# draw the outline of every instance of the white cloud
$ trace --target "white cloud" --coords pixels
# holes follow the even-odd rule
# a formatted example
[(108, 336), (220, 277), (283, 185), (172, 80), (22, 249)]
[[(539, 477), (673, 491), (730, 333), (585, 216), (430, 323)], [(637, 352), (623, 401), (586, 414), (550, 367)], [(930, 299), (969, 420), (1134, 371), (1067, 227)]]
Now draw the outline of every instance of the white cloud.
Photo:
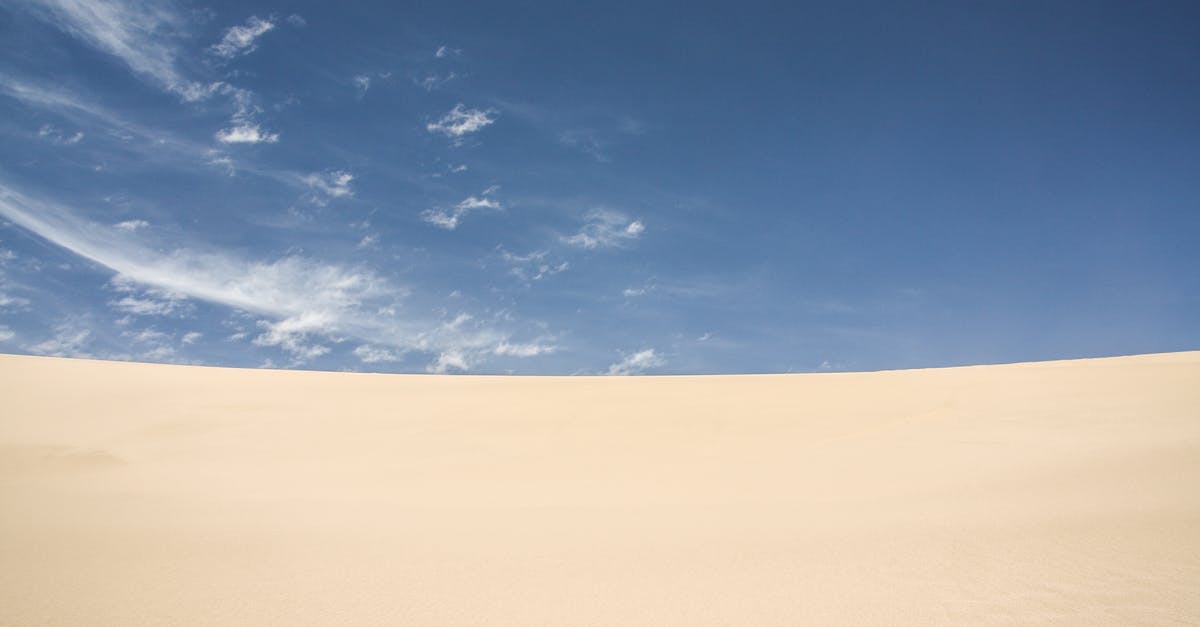
[(606, 374), (611, 375), (627, 375), (638, 374), (648, 369), (664, 366), (666, 362), (653, 348), (636, 352), (627, 356), (621, 361), (610, 365)]
[[(190, 35), (187, 15), (172, 3), (147, 0), (33, 0), (36, 12), (53, 25), (82, 41), (121, 60), (136, 74), (188, 102), (204, 100), (218, 94), (229, 97), (236, 108), (231, 126), (217, 133), (218, 140), (226, 143), (275, 142), (279, 135), (261, 130), (253, 118), (257, 110), (249, 105), (252, 93), (221, 81), (206, 83), (189, 79), (176, 63), (182, 52), (181, 42)], [(254, 40), (274, 24), (252, 17), (247, 26), (232, 28), (221, 42), (211, 49), (219, 56), (227, 53), (231, 56), (252, 50)]]
[(0, 342), (7, 342), (15, 338), (16, 334), (8, 327), (0, 324)]
[(379, 237), (377, 234), (368, 234), (363, 236), (356, 247), (360, 249), (367, 249), (376, 247), (378, 245)]
[(422, 213), (423, 220), (432, 225), (448, 230), (455, 230), (462, 219), (470, 212), (480, 210), (499, 210), (503, 208), (499, 202), (486, 196), (495, 189), (494, 187), (484, 191), (481, 197), (470, 196), (449, 209), (433, 209), (427, 210)]
[(91, 334), (89, 330), (76, 327), (68, 324), (57, 326), (54, 336), (34, 345), (26, 347), (30, 352), (41, 355), (61, 357), (72, 357), (89, 358), (93, 356), (86, 350)]
[[(476, 341), (456, 343), (448, 348), (439, 350), (436, 359), (426, 367), (427, 372), (442, 373), (453, 371), (467, 371), (484, 361), (491, 355), (507, 355), (521, 357), (533, 357), (536, 351), (531, 350), (528, 345), (510, 343), (508, 337), (479, 328), (479, 322), (470, 315), (463, 313), (443, 323), (430, 332), (421, 334), (420, 338), (422, 346), (435, 341), (442, 337), (448, 337), (470, 335)], [(544, 348), (541, 352), (547, 352)]]
[(435, 55), (436, 58), (446, 58), (452, 56), (460, 56), (462, 53), (462, 49), (458, 49), (450, 48), (446, 45), (442, 45), (436, 50)]
[(557, 346), (533, 343), (519, 344), (513, 344), (506, 342), (501, 342), (494, 347), (493, 353), (497, 355), (503, 355), (521, 357), (531, 357), (551, 353), (559, 349)]
[(144, 351), (138, 355), (138, 359), (142, 361), (157, 362), (171, 360), (175, 355), (175, 349), (168, 345), (158, 345), (152, 347), (148, 350)]
[(510, 273), (523, 281), (536, 281), (565, 271), (570, 268), (569, 262), (564, 261), (556, 263), (547, 259), (548, 251), (534, 251), (524, 255), (515, 254), (500, 248), (500, 256), (510, 267)]
[(253, 344), (261, 346), (276, 346), (291, 354), (298, 364), (328, 353), (330, 348), (312, 341), (314, 335), (325, 335), (336, 328), (334, 316), (331, 312), (319, 311), (304, 311), (297, 315), (288, 317), (278, 321), (261, 320), (257, 323), (265, 331), (252, 340)]
[(235, 26), (228, 29), (220, 41), (211, 47), (210, 51), (217, 56), (225, 59), (229, 59), (252, 52), (257, 48), (256, 40), (266, 33), (274, 29), (276, 25), (273, 21), (260, 19), (256, 16), (250, 16), (245, 25)]
[(28, 299), (11, 294), (8, 290), (14, 286), (10, 283), (6, 274), (3, 268), (11, 261), (17, 259), (17, 254), (10, 250), (4, 249), (0, 249), (0, 311), (7, 309), (18, 310), (22, 310), (28, 307), (31, 303)]
[[(104, 133), (121, 138), (129, 149), (139, 149), (147, 158), (159, 160), (172, 153), (190, 168), (197, 160), (226, 167), (229, 173), (233, 174), (233, 162), (218, 151), (214, 151), (209, 144), (197, 142), (169, 131), (144, 126), (128, 120), (94, 103), (86, 101), (75, 95), (42, 86), (19, 82), (0, 73), (0, 91), (29, 105), (53, 110), (62, 115), (88, 124), (105, 126)], [(254, 102), (255, 98), (252, 92), (219, 82), (207, 86), (205, 97), (218, 94), (228, 97), (232, 103), (231, 128), (217, 132), (217, 138), (223, 142), (256, 141), (277, 142), (280, 135), (262, 130), (253, 119), (261, 110)], [(249, 169), (253, 172), (295, 184), (295, 177), (290, 173)]]
[(30, 302), (28, 299), (12, 295), (3, 291), (0, 291), (0, 309), (10, 308), (17, 309), (23, 309), (29, 306)]
[(193, 331), (194, 332), (187, 332), (182, 336), (181, 341), (184, 345), (189, 345), (193, 344), (199, 340), (203, 335), (202, 333)]
[(164, 253), (111, 231), (96, 229), (85, 221), (59, 207), (30, 199), (0, 184), (0, 215), (71, 251), (117, 272), (120, 277), (113, 284), (119, 286), (134, 283), (184, 297), (197, 298), (262, 315), (294, 320), (276, 329), (274, 338), (304, 330), (318, 320), (324, 321), (358, 309), (364, 303), (390, 300), (404, 294), (370, 271), (320, 263), (294, 256), (268, 262), (244, 260), (227, 254), (175, 247), (172, 252)]
[(374, 346), (367, 344), (358, 346), (354, 349), (353, 353), (364, 363), (396, 362), (402, 360), (403, 354), (383, 347)]
[(73, 145), (79, 143), (85, 136), (83, 132), (77, 132), (71, 135), (65, 135), (57, 128), (52, 125), (47, 124), (39, 128), (38, 135), (41, 138), (52, 143), (60, 145)]
[(185, 19), (168, 4), (141, 0), (34, 0), (34, 5), (49, 22), (82, 41), (119, 59), (135, 73), (152, 80), (164, 88), (191, 100), (187, 94), (195, 87), (182, 76), (176, 65), (178, 50), (175, 41), (185, 30)]
[(638, 238), (645, 230), (644, 224), (639, 220), (631, 220), (621, 213), (605, 209), (598, 209), (589, 213), (587, 221), (577, 234), (562, 237), (562, 241), (570, 245), (590, 249), (616, 247)]
[[(151, 329), (144, 329), (139, 331), (130, 330), (121, 333), (121, 337), (127, 342), (127, 346), (132, 350), (136, 351), (136, 358), (143, 361), (171, 361), (175, 359), (176, 350), (172, 343), (173, 337), (166, 333)], [(122, 356), (131, 360), (134, 356)]]
[(153, 287), (145, 288), (139, 285), (131, 278), (121, 275), (116, 275), (110, 282), (110, 286), (113, 290), (126, 294), (120, 299), (108, 302), (110, 306), (123, 313), (136, 316), (169, 316), (183, 311), (187, 309), (186, 297), (179, 293)]
[(114, 224), (113, 227), (120, 230), (128, 232), (133, 232), (147, 228), (150, 226), (149, 222), (140, 219), (138, 220), (130, 220), (119, 222)]
[(279, 139), (279, 134), (264, 131), (258, 124), (242, 123), (218, 131), (215, 135), (217, 141), (227, 144), (246, 144), (269, 143), (277, 143)]
[(228, 176), (234, 176), (237, 172), (234, 160), (229, 156), (214, 150), (210, 152), (211, 157), (206, 163), (223, 169)]
[(634, 298), (646, 295), (659, 289), (658, 285), (654, 279), (648, 279), (641, 286), (629, 287), (622, 290), (622, 295), (626, 298)]
[(426, 367), (427, 372), (440, 374), (444, 374), (453, 370), (464, 371), (468, 371), (473, 367), (473, 363), (463, 351), (457, 350), (452, 350), (440, 353), (434, 361)]
[(368, 91), (371, 85), (371, 78), (366, 75), (357, 75), (352, 78), (352, 81), (357, 88), (362, 92)]
[(431, 74), (419, 79), (414, 77), (414, 82), (427, 91), (433, 91), (440, 88), (459, 76), (454, 72), (450, 72), (444, 75)]
[(127, 296), (111, 303), (114, 308), (122, 312), (134, 315), (156, 315), (163, 316), (172, 314), (180, 308), (180, 301), (170, 300), (157, 300)]
[(138, 343), (161, 343), (169, 340), (169, 336), (162, 332), (150, 329), (144, 329), (138, 332), (128, 331), (121, 333), (122, 337)]
[(227, 94), (231, 86), (221, 81), (207, 83), (191, 82), (184, 86), (177, 88), (175, 92), (188, 102), (195, 102), (207, 99), (217, 94)]
[(345, 171), (334, 171), (322, 173), (312, 173), (303, 178), (304, 182), (327, 197), (334, 198), (353, 196), (353, 191), (350, 185), (355, 178), (353, 174)]
[(275, 143), (279, 141), (279, 134), (264, 130), (255, 118), (263, 111), (255, 102), (256, 98), (253, 92), (222, 82), (217, 82), (208, 86), (211, 91), (228, 97), (233, 105), (233, 110), (229, 127), (218, 131), (215, 136), (219, 142), (227, 144), (242, 144)]
[(33, 107), (51, 110), (79, 124), (105, 127), (97, 133), (121, 138), (129, 149), (140, 148), (148, 158), (162, 159), (164, 155), (175, 153), (189, 163), (207, 155), (209, 147), (164, 130), (148, 127), (132, 122), (93, 102), (87, 101), (76, 95), (45, 86), (17, 81), (0, 72), (0, 92)]
[(461, 138), (465, 135), (476, 132), (495, 122), (494, 112), (475, 109), (467, 109), (460, 103), (436, 122), (428, 123), (426, 127), (429, 132), (442, 134), (448, 137)]
[(295, 27), (300, 28), (307, 26), (307, 21), (301, 15), (295, 14), (291, 14), (285, 19), (289, 24)]
[[(159, 243), (153, 246), (120, 230), (99, 228), (65, 207), (29, 197), (0, 182), (0, 216), (121, 276), (114, 284), (128, 282), (169, 293), (223, 305), (252, 314), (259, 320), (260, 333), (252, 339), (255, 344), (287, 351), (297, 362), (317, 357), (329, 350), (326, 342), (342, 342), (352, 339), (401, 351), (417, 351), (440, 356), (430, 368), (445, 370), (470, 368), (486, 359), (501, 342), (513, 343), (509, 335), (464, 313), (446, 321), (402, 316), (400, 304), (409, 292), (369, 269), (322, 262), (294, 255), (268, 261), (246, 259), (230, 253), (187, 245)], [(82, 334), (71, 348), (63, 337), (58, 344), (38, 344), (40, 352), (80, 351), (87, 336)]]

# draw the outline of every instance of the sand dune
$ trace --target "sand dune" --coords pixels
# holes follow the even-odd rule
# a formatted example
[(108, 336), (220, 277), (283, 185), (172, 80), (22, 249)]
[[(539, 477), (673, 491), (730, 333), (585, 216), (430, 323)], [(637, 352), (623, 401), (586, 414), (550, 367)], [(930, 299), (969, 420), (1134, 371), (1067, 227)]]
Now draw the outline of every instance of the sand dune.
[(242, 370), (0, 356), (0, 625), (440, 625), (1081, 624), (1200, 624), (1200, 352), (1061, 362), (853, 374), (614, 378), (409, 376)]

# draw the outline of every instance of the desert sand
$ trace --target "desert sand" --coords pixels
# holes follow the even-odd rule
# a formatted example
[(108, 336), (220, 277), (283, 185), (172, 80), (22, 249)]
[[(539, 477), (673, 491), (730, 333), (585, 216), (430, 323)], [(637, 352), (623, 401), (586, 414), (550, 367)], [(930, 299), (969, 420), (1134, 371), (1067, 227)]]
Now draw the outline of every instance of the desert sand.
[(528, 377), (389, 375), (228, 369), (0, 355), (0, 625), (427, 625), (1200, 624), (1200, 351), (1101, 359), (874, 373), (663, 377)]

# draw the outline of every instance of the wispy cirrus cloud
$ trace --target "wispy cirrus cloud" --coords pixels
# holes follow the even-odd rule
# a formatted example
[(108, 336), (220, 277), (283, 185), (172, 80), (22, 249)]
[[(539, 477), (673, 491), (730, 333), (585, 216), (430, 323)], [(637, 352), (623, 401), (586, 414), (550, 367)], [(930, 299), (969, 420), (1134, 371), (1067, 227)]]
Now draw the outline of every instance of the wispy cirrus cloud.
[[(31, 108), (52, 112), (89, 129), (95, 136), (110, 139), (110, 147), (115, 139), (117, 150), (138, 153), (141, 161), (152, 160), (157, 163), (189, 168), (198, 163), (220, 167), (229, 175), (236, 173), (233, 158), (222, 152), (213, 150), (210, 145), (192, 140), (171, 130), (147, 126), (124, 117), (98, 103), (90, 101), (81, 94), (71, 93), (50, 86), (20, 80), (0, 72), (0, 94), (14, 99)], [(250, 133), (258, 132), (258, 141), (275, 141), (279, 135), (264, 131), (251, 120), (258, 111), (251, 93), (225, 84), (218, 84), (218, 89), (232, 95), (234, 127), (218, 132), (218, 139), (228, 133), (243, 135), (234, 139), (256, 139)], [(307, 186), (302, 177), (294, 173), (246, 165), (245, 170), (250, 173), (268, 177), (293, 186)], [(236, 130), (239, 123), (253, 125), (255, 130)]]
[(256, 40), (276, 27), (276, 23), (271, 19), (262, 19), (252, 15), (244, 25), (233, 26), (226, 30), (220, 41), (210, 47), (209, 51), (216, 56), (226, 60), (253, 52), (257, 47)]
[(7, 291), (7, 287), (3, 281), (0, 281), (0, 310), (7, 309), (19, 309), (24, 308), (30, 305), (29, 299), (13, 295)]
[(109, 302), (110, 307), (129, 316), (169, 316), (181, 313), (189, 309), (185, 295), (156, 287), (146, 287), (138, 284), (123, 275), (117, 275), (109, 283), (110, 288), (120, 294), (120, 298)]
[(639, 374), (649, 369), (660, 367), (666, 365), (666, 361), (654, 348), (649, 348), (626, 355), (621, 361), (611, 364), (607, 371), (607, 375), (628, 375)]
[(363, 344), (355, 348), (353, 353), (362, 363), (373, 363), (396, 362), (403, 360), (403, 354), (384, 347), (375, 346), (368, 344)]
[(231, 117), (230, 126), (217, 132), (215, 136), (218, 141), (225, 144), (242, 144), (277, 143), (280, 135), (263, 129), (257, 119), (262, 110), (256, 103), (256, 98), (253, 92), (224, 83), (214, 83), (213, 87), (218, 92), (229, 97), (233, 105), (234, 110)]
[(20, 80), (9, 75), (0, 73), (0, 93), (35, 109), (52, 111), (82, 126), (93, 127), (98, 124), (102, 130), (96, 134), (119, 137), (127, 146), (137, 144), (151, 148), (158, 153), (173, 152), (190, 159), (198, 159), (210, 150), (207, 146), (184, 138), (170, 131), (148, 127), (125, 118), (97, 103), (90, 101), (81, 95), (67, 92), (51, 86)]
[(634, 287), (629, 287), (622, 290), (622, 295), (626, 298), (636, 298), (647, 294), (655, 290), (655, 284), (651, 282), (648, 282), (640, 286)]
[(133, 232), (148, 228), (151, 224), (144, 220), (137, 219), (135, 220), (127, 220), (113, 224), (113, 228), (127, 232)]
[[(455, 371), (468, 371), (494, 356), (506, 357), (529, 358), (556, 352), (560, 347), (539, 342), (515, 343), (503, 338), (480, 346), (456, 346), (439, 351), (435, 359), (427, 365), (426, 371), (433, 373), (445, 373)], [(459, 332), (478, 322), (468, 314), (460, 314), (451, 320), (443, 322), (434, 332), (438, 333), (454, 333)]]
[(497, 355), (521, 357), (530, 357), (552, 353), (558, 350), (558, 346), (548, 344), (532, 343), (515, 343), (502, 342), (493, 348), (493, 353)]
[[(184, 11), (170, 1), (153, 2), (146, 0), (33, 0), (33, 11), (61, 30), (123, 62), (134, 74), (189, 102), (203, 101), (218, 95), (228, 97), (233, 104), (234, 111), (230, 126), (218, 132), (215, 138), (222, 143), (273, 143), (279, 140), (278, 134), (263, 130), (254, 119), (258, 109), (252, 104), (253, 96), (248, 90), (235, 87), (223, 81), (207, 82), (189, 78), (178, 62), (182, 54), (181, 42), (189, 33), (190, 25)], [(274, 27), (274, 23), (253, 17), (247, 25), (231, 28), (212, 50), (219, 56), (241, 54), (252, 50), (255, 39)]]
[(43, 139), (52, 143), (60, 145), (73, 145), (82, 141), (85, 136), (83, 132), (79, 131), (72, 134), (68, 134), (64, 133), (54, 126), (48, 124), (40, 127), (38, 132), (38, 136)]
[(468, 371), (473, 367), (474, 363), (471, 359), (464, 351), (458, 350), (448, 350), (438, 354), (435, 360), (426, 367), (427, 372), (435, 374), (443, 374), (454, 371)]
[[(140, 233), (101, 228), (63, 206), (27, 196), (0, 181), (0, 217), (119, 275), (118, 284), (135, 284), (186, 298), (227, 306), (257, 317), (258, 333), (251, 338), (255, 345), (280, 349), (298, 365), (327, 353), (331, 346), (353, 339), (401, 354), (412, 352), (435, 355), (429, 368), (443, 371), (469, 369), (496, 355), (522, 356), (506, 347), (517, 346), (510, 334), (488, 322), (462, 313), (447, 321), (399, 314), (411, 292), (365, 267), (323, 262), (293, 254), (268, 261), (249, 259), (224, 251), (190, 245), (149, 245)], [(124, 305), (145, 314), (166, 313), (153, 304), (128, 302)], [(47, 344), (43, 353), (58, 349)]]
[(350, 172), (339, 170), (325, 172), (311, 173), (303, 178), (304, 183), (320, 194), (324, 199), (349, 197), (354, 195), (351, 183), (355, 180), (355, 176)]
[(469, 109), (459, 103), (435, 122), (431, 122), (426, 125), (426, 129), (430, 132), (444, 135), (451, 138), (460, 139), (466, 135), (479, 131), (495, 122), (495, 112), (491, 110)]
[(263, 130), (258, 124), (248, 123), (241, 123), (218, 131), (214, 136), (218, 141), (225, 144), (242, 144), (275, 143), (279, 141), (279, 134)]
[(534, 251), (523, 255), (515, 254), (502, 248), (498, 248), (501, 259), (509, 266), (509, 272), (514, 276), (523, 281), (538, 281), (542, 279), (565, 271), (570, 268), (570, 263), (566, 261), (555, 262), (549, 259), (549, 251), (545, 250)]
[(121, 333), (121, 337), (127, 344), (132, 349), (137, 353), (137, 359), (152, 361), (164, 361), (173, 360), (176, 354), (175, 339), (171, 334), (148, 328), (137, 330), (128, 330)]
[(237, 167), (232, 157), (217, 150), (209, 150), (209, 157), (204, 164), (216, 167), (221, 169), (229, 176), (234, 176), (237, 172)]
[(126, 296), (109, 304), (119, 311), (130, 314), (144, 316), (151, 315), (170, 315), (179, 309), (180, 301), (176, 300), (160, 300), (141, 298), (134, 296)]
[(171, 3), (142, 0), (34, 0), (30, 6), (47, 21), (80, 40), (117, 58), (136, 74), (188, 100), (196, 100), (198, 84), (185, 78), (177, 66), (178, 40), (188, 27), (184, 17)]
[(483, 192), (480, 197), (471, 196), (456, 204), (448, 209), (432, 209), (422, 212), (422, 219), (431, 225), (448, 230), (455, 230), (459, 225), (461, 220), (470, 212), (482, 210), (500, 210), (504, 207), (499, 202), (487, 196), (495, 190), (494, 186)]
[(53, 335), (41, 342), (24, 347), (33, 354), (60, 357), (67, 357), (88, 358), (92, 357), (89, 347), (91, 336), (90, 330), (68, 323), (58, 325)]
[(16, 289), (20, 290), (23, 286), (11, 284), (7, 272), (7, 266), (12, 262), (18, 259), (18, 255), (13, 251), (5, 249), (0, 249), (0, 312), (7, 310), (22, 310), (31, 304), (29, 299), (12, 294), (11, 290)]
[(413, 82), (427, 91), (433, 91), (441, 88), (458, 77), (457, 73), (452, 72), (443, 75), (437, 74), (428, 74), (421, 77), (414, 77)]
[(577, 233), (561, 238), (563, 242), (570, 245), (587, 249), (610, 248), (624, 245), (640, 237), (645, 232), (645, 225), (639, 220), (630, 218), (623, 213), (606, 209), (598, 209), (590, 212), (585, 223)]

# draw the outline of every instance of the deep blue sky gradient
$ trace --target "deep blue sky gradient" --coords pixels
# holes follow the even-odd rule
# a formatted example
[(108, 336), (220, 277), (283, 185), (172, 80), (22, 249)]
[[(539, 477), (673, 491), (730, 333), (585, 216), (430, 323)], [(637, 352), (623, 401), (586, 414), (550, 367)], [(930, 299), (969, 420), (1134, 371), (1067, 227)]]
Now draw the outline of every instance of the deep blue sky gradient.
[[(1189, 2), (752, 3), (360, 2), (174, 2), (41, 0), (0, 5), (0, 351), (228, 365), (419, 372), (616, 373), (720, 373), (882, 369), (1200, 349), (1200, 5)], [(228, 59), (212, 46), (253, 17), (274, 26)], [(492, 122), (456, 137), (429, 130), (458, 104)], [(217, 133), (244, 122), (279, 137), (273, 142), (223, 144)], [(429, 220), (472, 198), (500, 205), (467, 210), (451, 230)], [(353, 176), (341, 196), (327, 190), (339, 172)], [(225, 87), (199, 98), (184, 94), (183, 85)], [(587, 247), (579, 233), (604, 235)]]

